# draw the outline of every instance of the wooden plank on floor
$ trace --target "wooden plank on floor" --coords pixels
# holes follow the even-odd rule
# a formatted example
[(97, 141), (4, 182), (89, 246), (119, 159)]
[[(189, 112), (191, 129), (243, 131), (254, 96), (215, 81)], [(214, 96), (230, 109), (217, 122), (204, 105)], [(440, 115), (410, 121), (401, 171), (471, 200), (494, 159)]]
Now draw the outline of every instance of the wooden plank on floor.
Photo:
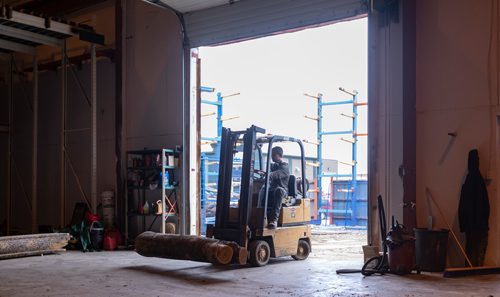
[(48, 253), (46, 251), (61, 251), (64, 246), (66, 246), (70, 238), (70, 234), (66, 233), (50, 233), (46, 234), (36, 234), (13, 236), (0, 237), (0, 255), (20, 255), (24, 253), (27, 255), (31, 255), (30, 253), (40, 254), (40, 252)]
[(36, 251), (24, 252), (16, 253), (4, 254), (0, 254), (0, 260), (10, 259), (15, 258), (33, 256), (52, 254), (67, 251), (64, 249), (56, 249), (52, 250), (44, 250)]

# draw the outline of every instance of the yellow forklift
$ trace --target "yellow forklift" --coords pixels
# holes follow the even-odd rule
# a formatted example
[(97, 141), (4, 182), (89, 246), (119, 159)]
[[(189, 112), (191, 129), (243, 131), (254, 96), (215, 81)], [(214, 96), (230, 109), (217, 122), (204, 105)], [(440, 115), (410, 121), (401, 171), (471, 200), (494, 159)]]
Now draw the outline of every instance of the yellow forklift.
[[(265, 266), (271, 257), (279, 257), (290, 256), (297, 260), (303, 260), (307, 258), (311, 250), (310, 199), (306, 198), (306, 187), (304, 149), (301, 141), (292, 137), (263, 135), (265, 130), (254, 125), (243, 131), (232, 131), (226, 127), (222, 129), (215, 224), (207, 226), (206, 236), (219, 240), (236, 243), (242, 248), (246, 248), (249, 262), (254, 266)], [(277, 228), (273, 229), (267, 228), (267, 213), (270, 164), (272, 146), (278, 143), (295, 143), (299, 146), (301, 154), (301, 178), (290, 175), (288, 186), (288, 194), (282, 205)], [(235, 200), (233, 189), (234, 176), (240, 184), (239, 197)], [(264, 164), (262, 149), (267, 145), (267, 157)], [(260, 191), (265, 196), (259, 200)]]

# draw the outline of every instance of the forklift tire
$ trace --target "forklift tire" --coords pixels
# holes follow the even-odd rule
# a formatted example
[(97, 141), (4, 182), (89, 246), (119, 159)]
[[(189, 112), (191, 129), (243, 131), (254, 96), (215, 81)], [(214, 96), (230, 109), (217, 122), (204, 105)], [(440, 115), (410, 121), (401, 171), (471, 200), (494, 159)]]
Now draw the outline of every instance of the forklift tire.
[(311, 250), (310, 244), (305, 240), (304, 239), (300, 239), (298, 243), (297, 252), (297, 254), (296, 255), (292, 255), (292, 258), (296, 260), (305, 260), (308, 256)]
[(268, 243), (266, 241), (262, 240), (256, 240), (249, 243), (249, 259), (252, 266), (257, 267), (265, 266), (269, 261), (270, 257), (270, 247)]

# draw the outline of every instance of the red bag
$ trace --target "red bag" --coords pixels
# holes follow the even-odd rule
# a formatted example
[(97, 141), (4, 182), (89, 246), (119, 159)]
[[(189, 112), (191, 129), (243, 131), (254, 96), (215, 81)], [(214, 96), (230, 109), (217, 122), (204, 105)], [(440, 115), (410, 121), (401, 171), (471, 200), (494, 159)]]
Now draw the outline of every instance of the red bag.
[(94, 222), (100, 220), (99, 216), (95, 214), (90, 213), (92, 212), (87, 211), (85, 214), (85, 218), (87, 223), (90, 225)]

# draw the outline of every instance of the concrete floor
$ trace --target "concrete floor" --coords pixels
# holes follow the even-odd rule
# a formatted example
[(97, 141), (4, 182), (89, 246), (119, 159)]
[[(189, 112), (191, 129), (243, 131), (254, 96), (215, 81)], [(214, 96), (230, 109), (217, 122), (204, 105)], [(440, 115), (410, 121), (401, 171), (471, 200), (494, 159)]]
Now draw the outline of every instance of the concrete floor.
[(335, 270), (341, 268), (359, 268), (362, 263), (362, 254), (360, 246), (365, 240), (366, 233), (357, 231), (352, 234), (336, 230), (314, 235), (313, 252), (306, 261), (297, 261), (287, 258), (273, 260), (266, 266), (261, 268), (243, 267), (217, 267), (209, 264), (142, 257), (130, 251), (82, 253), (77, 251), (72, 251), (60, 254), (7, 260), (0, 261), (0, 296), (199, 296), (393, 296), (500, 296), (500, 275), (445, 279), (439, 274), (424, 273), (402, 277), (393, 275), (363, 277), (359, 274), (347, 275), (336, 275)]

